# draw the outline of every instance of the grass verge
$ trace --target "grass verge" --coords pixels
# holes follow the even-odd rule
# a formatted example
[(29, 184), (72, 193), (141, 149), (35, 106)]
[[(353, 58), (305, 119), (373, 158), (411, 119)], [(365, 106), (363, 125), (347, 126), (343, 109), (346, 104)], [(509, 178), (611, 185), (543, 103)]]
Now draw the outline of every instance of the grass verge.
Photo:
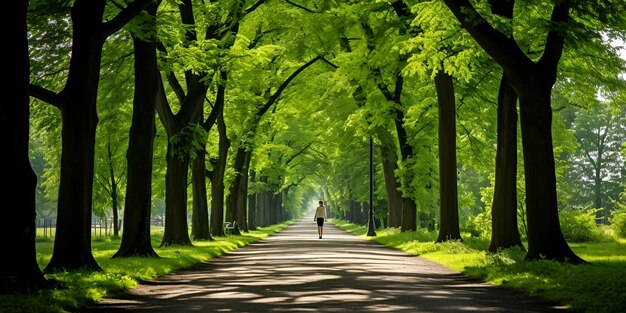
[[(104, 272), (66, 272), (45, 275), (47, 278), (57, 280), (63, 287), (58, 289), (38, 291), (32, 294), (6, 295), (0, 295), (0, 312), (43, 312), (47, 313), (75, 311), (104, 297), (115, 294), (136, 286), (139, 282), (153, 280), (158, 277), (178, 270), (188, 268), (199, 263), (262, 239), (287, 227), (292, 222), (286, 222), (279, 224), (260, 228), (242, 235), (227, 237), (215, 237), (213, 241), (194, 241), (192, 246), (186, 246), (176, 245), (154, 249), (161, 258), (145, 258), (137, 257), (112, 259), (111, 257), (119, 247), (121, 239), (109, 237), (94, 237), (92, 243), (92, 252), (97, 262), (102, 268)], [(52, 254), (53, 240), (49, 238), (38, 238), (37, 243), (37, 254), (38, 264), (43, 269), (50, 259)], [(163, 234), (163, 230), (153, 230), (151, 238), (153, 247), (159, 247)]]
[(439, 263), (469, 276), (534, 295), (550, 301), (561, 303), (576, 311), (583, 312), (614, 313), (626, 311), (626, 243), (623, 239), (596, 243), (570, 243), (570, 247), (580, 256), (590, 263), (578, 265), (566, 264), (545, 260), (529, 262), (524, 260), (525, 252), (518, 249), (507, 249), (497, 253), (488, 253), (486, 250), (489, 245), (489, 240), (464, 236), (463, 242), (458, 241), (434, 244), (438, 233), (419, 230), (412, 232), (402, 232), (392, 228), (377, 230), (377, 237), (365, 237), (368, 228), (339, 220), (332, 220), (335, 225), (359, 236)]

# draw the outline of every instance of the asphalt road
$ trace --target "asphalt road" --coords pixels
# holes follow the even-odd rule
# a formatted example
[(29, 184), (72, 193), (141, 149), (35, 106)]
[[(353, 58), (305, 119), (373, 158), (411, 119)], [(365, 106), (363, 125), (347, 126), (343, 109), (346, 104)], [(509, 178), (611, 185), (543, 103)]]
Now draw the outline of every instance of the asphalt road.
[(433, 262), (362, 239), (346, 232), (329, 223), (325, 224), (323, 240), (318, 238), (316, 227), (312, 217), (306, 217), (277, 234), (184, 271), (162, 277), (152, 283), (138, 286), (118, 298), (108, 298), (82, 312), (314, 312), (458, 312), (462, 311), (493, 312), (566, 312), (564, 307), (551, 304), (516, 292), (477, 281)]

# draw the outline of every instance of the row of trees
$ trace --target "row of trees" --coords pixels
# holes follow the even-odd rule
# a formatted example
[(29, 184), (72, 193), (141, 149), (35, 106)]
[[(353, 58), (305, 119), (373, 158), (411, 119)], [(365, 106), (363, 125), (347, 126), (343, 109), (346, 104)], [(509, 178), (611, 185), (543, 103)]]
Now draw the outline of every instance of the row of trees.
[[(459, 221), (482, 210), (477, 194), (492, 187), (483, 200), (492, 217), (492, 251), (522, 244), (517, 224), (520, 207), (528, 241), (528, 259), (546, 258), (581, 262), (566, 243), (559, 227), (557, 189), (573, 196), (564, 203), (585, 205), (585, 192), (574, 192), (577, 181), (594, 181), (596, 207), (602, 204), (603, 182), (609, 179), (612, 197), (623, 190), (623, 176), (615, 171), (623, 161), (618, 143), (623, 141), (623, 73), (624, 63), (607, 40), (625, 33), (623, 2), (556, 1), (530, 2), (498, 0), (473, 3), (464, 0), (355, 2), (322, 0), (299, 3), (292, 1), (116, 1), (21, 1), (13, 10), (20, 12), (22, 32), (11, 38), (15, 78), (10, 98), (2, 108), (2, 126), (11, 139), (5, 164), (15, 175), (6, 177), (6, 195), (22, 194), (25, 202), (6, 235), (23, 234), (12, 248), (17, 257), (2, 270), (2, 284), (40, 285), (46, 282), (34, 259), (35, 176), (29, 162), (28, 147), (43, 152), (45, 167), (41, 189), (57, 203), (57, 228), (53, 256), (45, 271), (99, 268), (91, 253), (90, 221), (92, 213), (112, 208), (115, 217), (123, 204), (124, 220), (121, 247), (114, 257), (157, 256), (150, 243), (150, 216), (153, 199), (165, 199), (165, 230), (162, 245), (191, 244), (191, 240), (223, 235), (222, 222), (236, 220), (240, 232), (291, 218), (317, 194), (322, 194), (340, 216), (362, 221), (362, 204), (367, 202), (367, 141), (374, 137), (378, 150), (376, 199), (377, 217), (388, 226), (412, 232), (420, 225), (439, 228), (439, 241), (461, 239)], [(584, 134), (596, 113), (585, 114), (586, 107), (604, 112), (611, 124), (597, 123), (608, 130)], [(523, 158), (518, 161), (518, 102)], [(595, 180), (586, 180), (588, 167), (594, 168)], [(191, 211), (191, 239), (186, 221)], [(599, 145), (590, 139), (604, 136)], [(33, 125), (31, 141), (27, 125)]]

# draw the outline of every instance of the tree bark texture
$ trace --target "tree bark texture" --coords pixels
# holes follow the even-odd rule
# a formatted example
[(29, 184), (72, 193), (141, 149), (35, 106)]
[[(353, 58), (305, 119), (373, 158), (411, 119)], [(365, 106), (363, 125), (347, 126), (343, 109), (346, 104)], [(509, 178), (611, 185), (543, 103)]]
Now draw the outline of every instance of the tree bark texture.
[(173, 151), (173, 144), (169, 142), (166, 160), (167, 162), (166, 178), (165, 215), (165, 222), (164, 233), (161, 246), (180, 245), (191, 245), (191, 241), (189, 237), (187, 217), (187, 183), (188, 165), (189, 161), (187, 157), (181, 159), (174, 155)]
[(456, 124), (454, 89), (452, 77), (440, 70), (435, 77), (435, 84), (437, 93), (439, 113), (439, 126), (438, 130), (439, 154), (440, 196), (440, 227), (437, 242), (453, 240), (461, 240), (459, 225), (458, 210), (457, 179), (456, 152)]
[(519, 234), (517, 218), (517, 191), (516, 187), (517, 177), (517, 94), (508, 83), (507, 76), (503, 74), (499, 88), (497, 118), (497, 145), (495, 179), (493, 202), (491, 215), (492, 219), (492, 229), (491, 242), (488, 250), (495, 253), (500, 249), (508, 248), (516, 246), (524, 248)]
[(45, 269), (46, 272), (69, 270), (101, 270), (91, 253), (91, 232), (92, 204), (95, 140), (96, 127), (98, 122), (96, 104), (103, 44), (106, 37), (101, 34), (102, 20), (106, 1), (101, 0), (93, 1), (80, 0), (75, 2), (71, 12), (73, 35), (72, 50), (69, 73), (66, 85), (61, 93), (64, 100), (61, 107), (62, 123), (62, 152), (55, 241), (52, 257)]
[(206, 185), (206, 176), (205, 151), (203, 150), (198, 153), (192, 164), (192, 187), (193, 191), (192, 208), (192, 238), (200, 240), (211, 240), (209, 225), (209, 220)]
[[(159, 73), (157, 67), (156, 41), (144, 41), (134, 37), (133, 41), (135, 58), (134, 62), (135, 70), (135, 92), (134, 96), (132, 122), (129, 135), (129, 145), (126, 156), (127, 162), (127, 179), (122, 238), (120, 248), (113, 257), (124, 257), (139, 256), (156, 257), (157, 255), (151, 244), (150, 225), (152, 194), (152, 170), (154, 137), (156, 132), (155, 117), (156, 101), (157, 101)], [(147, 10), (150, 15), (156, 14), (157, 5), (153, 4)], [(156, 31), (154, 23), (151, 27)]]
[(528, 235), (528, 250), (526, 258), (531, 260), (544, 258), (562, 261), (570, 261), (575, 263), (584, 262), (571, 249), (565, 240), (560, 227), (557, 204), (555, 168), (551, 129), (552, 114), (550, 102), (551, 86), (530, 92), (519, 93), (520, 103), (520, 117), (522, 132), (522, 141), (525, 169), (526, 197)]

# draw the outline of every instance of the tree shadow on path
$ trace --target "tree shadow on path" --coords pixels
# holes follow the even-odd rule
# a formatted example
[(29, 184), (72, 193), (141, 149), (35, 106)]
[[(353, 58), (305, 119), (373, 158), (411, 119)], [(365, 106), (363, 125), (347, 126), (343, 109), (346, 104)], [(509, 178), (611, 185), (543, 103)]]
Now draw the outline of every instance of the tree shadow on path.
[(181, 272), (161, 277), (157, 281), (143, 284), (116, 298), (108, 298), (80, 312), (298, 312), (454, 312), (465, 311), (498, 312), (567, 312), (564, 307), (544, 302), (535, 298), (473, 279), (435, 263), (352, 235), (328, 223), (324, 226), (324, 239), (318, 239), (316, 225), (310, 219), (305, 218), (277, 234)]

